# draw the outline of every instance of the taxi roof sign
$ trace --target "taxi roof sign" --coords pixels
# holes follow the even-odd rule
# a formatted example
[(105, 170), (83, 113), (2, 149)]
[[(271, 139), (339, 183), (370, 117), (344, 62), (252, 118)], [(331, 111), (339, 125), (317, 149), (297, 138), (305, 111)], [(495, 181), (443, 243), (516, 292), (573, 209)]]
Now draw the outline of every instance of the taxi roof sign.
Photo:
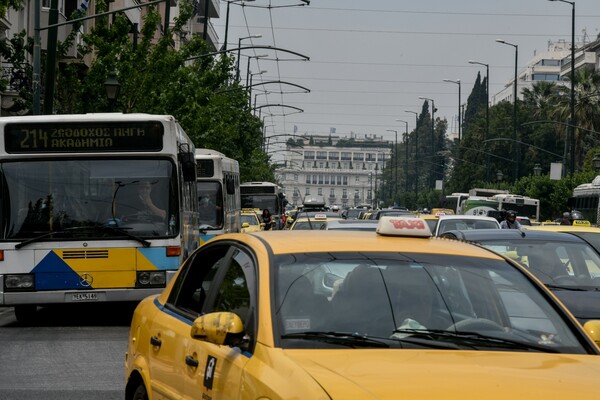
[(323, 213), (317, 213), (314, 215), (314, 219), (317, 220), (326, 220), (327, 218), (327, 214)]
[(390, 236), (421, 237), (431, 237), (432, 235), (431, 231), (427, 223), (422, 219), (417, 217), (413, 218), (392, 216), (382, 216), (379, 220), (376, 232), (381, 235)]
[(591, 227), (591, 225), (590, 221), (586, 220), (573, 220), (572, 225), (575, 226), (580, 226)]

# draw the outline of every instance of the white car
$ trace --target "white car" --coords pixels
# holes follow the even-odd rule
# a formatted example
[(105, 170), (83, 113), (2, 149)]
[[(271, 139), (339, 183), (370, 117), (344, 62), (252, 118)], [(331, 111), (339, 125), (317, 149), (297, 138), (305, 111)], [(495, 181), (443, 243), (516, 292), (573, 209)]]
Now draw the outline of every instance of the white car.
[(434, 235), (438, 236), (446, 232), (453, 230), (487, 229), (500, 229), (500, 225), (497, 219), (492, 217), (472, 215), (443, 215), (439, 217), (435, 230)]

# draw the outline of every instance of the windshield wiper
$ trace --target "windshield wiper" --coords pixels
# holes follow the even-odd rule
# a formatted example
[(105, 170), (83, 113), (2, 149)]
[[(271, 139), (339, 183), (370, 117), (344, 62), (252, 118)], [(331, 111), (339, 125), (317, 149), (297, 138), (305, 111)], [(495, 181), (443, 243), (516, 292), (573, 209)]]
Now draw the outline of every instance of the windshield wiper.
[(323, 342), (337, 344), (354, 348), (355, 347), (389, 348), (390, 346), (386, 343), (382, 341), (370, 338), (367, 336), (354, 333), (342, 332), (330, 332), (309, 331), (305, 332), (293, 333), (282, 335), (282, 338), (287, 339), (299, 339), (321, 341)]
[(65, 230), (47, 232), (38, 236), (28, 239), (24, 240), (20, 242), (15, 245), (15, 249), (19, 249), (32, 243), (38, 242), (50, 236), (57, 235), (65, 234), (68, 233), (68, 229), (63, 229)]
[(92, 225), (87, 227), (79, 227), (82, 228), (93, 228), (97, 229), (101, 231), (108, 231), (112, 232), (119, 233), (127, 237), (137, 241), (142, 244), (145, 248), (150, 247), (151, 243), (138, 236), (132, 234), (126, 231), (125, 228), (119, 228), (108, 225)]
[[(578, 287), (565, 286), (559, 285), (550, 284), (546, 284), (544, 285), (550, 289), (557, 290), (576, 291), (588, 291), (588, 289), (586, 289)], [(597, 288), (595, 289), (591, 289), (594, 290), (598, 290)]]
[(540, 345), (491, 336), (481, 334), (477, 332), (463, 331), (429, 330), (430, 329), (396, 329), (393, 333), (402, 333), (409, 334), (414, 337), (426, 337), (435, 340), (449, 340), (456, 343), (473, 347), (484, 345), (495, 347), (502, 347), (523, 349), (551, 353), (558, 353), (559, 351), (555, 349)]
[(54, 235), (58, 235), (70, 233), (77, 231), (94, 230), (104, 232), (118, 233), (122, 235), (137, 241), (145, 247), (150, 247), (151, 243), (135, 235), (129, 233), (123, 229), (109, 226), (105, 225), (89, 225), (85, 226), (70, 227), (59, 231), (47, 232), (43, 234), (36, 237), (24, 240), (15, 245), (15, 249), (19, 249), (32, 243), (38, 242), (50, 236)]

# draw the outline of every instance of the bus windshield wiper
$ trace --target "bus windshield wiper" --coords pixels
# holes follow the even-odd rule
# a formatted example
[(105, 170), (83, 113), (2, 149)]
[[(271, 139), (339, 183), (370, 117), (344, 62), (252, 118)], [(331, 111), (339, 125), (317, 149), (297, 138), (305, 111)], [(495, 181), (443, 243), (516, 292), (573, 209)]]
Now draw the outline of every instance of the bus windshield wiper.
[(47, 232), (38, 236), (32, 238), (26, 239), (20, 242), (15, 245), (15, 249), (19, 249), (32, 243), (38, 242), (50, 236), (57, 235), (65, 234), (68, 233), (68, 229), (63, 229), (65, 230)]
[(463, 331), (432, 330), (428, 329), (396, 329), (393, 333), (407, 334), (413, 337), (426, 337), (432, 340), (450, 341), (459, 344), (466, 345), (470, 347), (484, 346), (499, 347), (518, 349), (531, 350), (550, 353), (558, 353), (558, 350), (545, 346), (533, 343), (529, 343), (491, 336), (481, 334), (477, 332)]
[(319, 341), (341, 345), (354, 348), (359, 347), (390, 348), (390, 346), (385, 342), (371, 338), (365, 335), (361, 335), (356, 333), (340, 332), (307, 331), (305, 332), (293, 333), (282, 335), (282, 339), (299, 339)]
[(50, 236), (71, 233), (75, 231), (90, 230), (90, 229), (105, 232), (118, 233), (122, 235), (137, 241), (145, 247), (150, 247), (151, 243), (135, 235), (131, 234), (122, 228), (118, 228), (105, 225), (88, 225), (84, 226), (71, 227), (58, 231), (47, 232), (43, 234), (33, 238), (27, 239), (15, 245), (15, 249), (19, 249), (32, 243), (38, 242)]
[(151, 243), (138, 236), (132, 234), (128, 232), (123, 228), (119, 228), (108, 225), (93, 225), (85, 227), (79, 227), (82, 228), (93, 228), (97, 229), (101, 231), (107, 231), (115, 233), (119, 233), (127, 237), (137, 241), (145, 247), (150, 247)]

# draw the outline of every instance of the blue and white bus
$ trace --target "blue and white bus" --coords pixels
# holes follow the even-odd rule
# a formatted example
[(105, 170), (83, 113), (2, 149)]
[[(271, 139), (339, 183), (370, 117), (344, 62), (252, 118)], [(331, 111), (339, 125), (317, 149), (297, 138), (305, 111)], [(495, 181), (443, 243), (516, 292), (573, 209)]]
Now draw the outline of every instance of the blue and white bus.
[(195, 155), (197, 167), (197, 183), (200, 239), (200, 245), (220, 234), (235, 232), (240, 232), (241, 228), (240, 172), (237, 160), (232, 159), (217, 151), (208, 149), (196, 149)]
[(50, 115), (0, 118), (0, 218), (0, 307), (14, 307), (17, 320), (32, 320), (39, 305), (94, 302), (138, 301), (147, 296), (162, 291), (187, 255), (198, 246), (195, 146), (173, 116), (111, 113), (104, 114)]

